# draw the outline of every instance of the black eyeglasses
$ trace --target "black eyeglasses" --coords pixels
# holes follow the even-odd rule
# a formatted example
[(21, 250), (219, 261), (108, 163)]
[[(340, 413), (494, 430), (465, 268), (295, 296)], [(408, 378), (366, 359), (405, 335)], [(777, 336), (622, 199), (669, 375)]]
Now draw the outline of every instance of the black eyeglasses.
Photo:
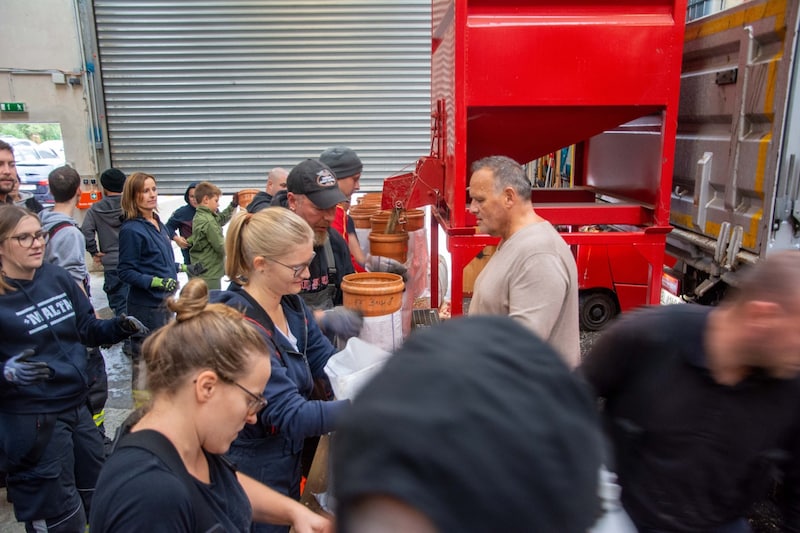
[(310, 265), (313, 261), (316, 256), (316, 252), (312, 252), (311, 257), (308, 262), (303, 264), (291, 266), (283, 263), (274, 259), (269, 259), (272, 261), (280, 265), (292, 270), (294, 278), (299, 278), (306, 269), (310, 267)]
[(266, 406), (268, 402), (262, 395), (258, 395), (253, 393), (246, 388), (235, 381), (231, 380), (230, 383), (234, 385), (243, 391), (251, 398), (248, 403), (248, 415), (256, 414)]
[(49, 233), (45, 231), (41, 230), (35, 233), (31, 234), (29, 233), (17, 235), (13, 235), (7, 238), (10, 239), (14, 239), (23, 247), (32, 248), (36, 240), (41, 240), (43, 244), (47, 244), (49, 237)]

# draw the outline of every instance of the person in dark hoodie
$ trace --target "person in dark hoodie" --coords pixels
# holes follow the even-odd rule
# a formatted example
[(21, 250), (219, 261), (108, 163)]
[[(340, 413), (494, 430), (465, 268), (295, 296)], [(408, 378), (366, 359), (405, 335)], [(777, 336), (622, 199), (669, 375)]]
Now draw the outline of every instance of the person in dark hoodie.
[(96, 264), (103, 264), (104, 282), (103, 289), (108, 298), (109, 306), (117, 317), (126, 312), (128, 285), (120, 280), (117, 270), (119, 255), (119, 232), (122, 222), (121, 195), (126, 178), (125, 174), (121, 170), (114, 168), (109, 168), (100, 175), (100, 182), (103, 188), (103, 198), (89, 208), (80, 229), (86, 239), (86, 250), (91, 254)]
[(184, 195), (185, 205), (175, 210), (165, 225), (169, 233), (170, 239), (176, 243), (181, 250), (184, 260), (184, 264), (191, 264), (188, 239), (192, 234), (193, 219), (196, 212), (197, 204), (194, 194), (197, 182), (191, 182), (187, 188)]
[(288, 172), (283, 167), (275, 167), (269, 171), (265, 188), (265, 191), (258, 192), (247, 206), (246, 210), (251, 213), (255, 213), (270, 206), (275, 194), (279, 191), (286, 189)]
[[(275, 350), (271, 354), (272, 371), (264, 392), (268, 405), (258, 413), (256, 422), (247, 425), (230, 448), (229, 456), (242, 472), (278, 491), (295, 499), (300, 497), (301, 462), (305, 439), (328, 433), (334, 429), (338, 417), (349, 405), (349, 401), (329, 401), (311, 400), (315, 378), (325, 378), (324, 367), (330, 357), (337, 351), (320, 330), (309, 308), (298, 295), (315, 257), (313, 246), (314, 233), (303, 219), (286, 209), (272, 207), (253, 214), (247, 213), (233, 219), (226, 235), (226, 274), (234, 281), (233, 290), (211, 292), (211, 301), (224, 303), (243, 312), (247, 320), (256, 325)], [(257, 525), (254, 531), (287, 533), (289, 527)]]
[(24, 522), (27, 531), (71, 532), (84, 531), (94, 489), (104, 456), (103, 443), (87, 404), (86, 346), (115, 343), (137, 332), (146, 332), (146, 328), (132, 316), (101, 320), (97, 318), (88, 298), (65, 269), (43, 261), (48, 235), (35, 215), (19, 206), (3, 205), (0, 209), (0, 339), (0, 451), (0, 470), (8, 472), (7, 489), (17, 520)]

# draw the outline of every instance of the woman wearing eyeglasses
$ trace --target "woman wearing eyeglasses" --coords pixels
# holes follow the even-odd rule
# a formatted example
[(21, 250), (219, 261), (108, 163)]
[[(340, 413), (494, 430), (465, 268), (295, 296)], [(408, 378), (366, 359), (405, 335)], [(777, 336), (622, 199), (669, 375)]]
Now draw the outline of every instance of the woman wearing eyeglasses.
[[(315, 378), (325, 377), (324, 366), (336, 349), (321, 332), (310, 310), (299, 296), (303, 281), (309, 277), (308, 266), (313, 258), (313, 231), (305, 221), (290, 210), (280, 207), (271, 207), (253, 214), (243, 214), (232, 221), (226, 236), (226, 272), (235, 284), (233, 289), (213, 294), (212, 298), (242, 311), (248, 320), (256, 324), (264, 336), (275, 348), (272, 358), (272, 373), (264, 391), (268, 403), (253, 423), (247, 425), (230, 448), (229, 457), (242, 471), (284, 494), (296, 499), (300, 496), (301, 454), (305, 438), (326, 434), (333, 430), (338, 416), (349, 406), (349, 402), (310, 400)], [(285, 532), (289, 528), (258, 526), (254, 531)]]
[(142, 357), (146, 363), (152, 403), (120, 439), (100, 475), (90, 522), (91, 531), (114, 532), (143, 531), (150, 532), (249, 531), (253, 521), (292, 524), (299, 533), (321, 532), (330, 530), (329, 522), (301, 505), (241, 473), (222, 457), (245, 424), (255, 422), (257, 414), (266, 403), (262, 392), (270, 374), (269, 348), (256, 328), (241, 319), (241, 314), (228, 306), (208, 303), (208, 288), (202, 280), (196, 278), (188, 283), (177, 300), (171, 299), (166, 303), (177, 319), (149, 336), (142, 346)]
[(0, 431), (0, 470), (6, 471), (8, 496), (13, 503), (16, 519), (26, 524), (27, 531), (75, 532), (84, 531), (93, 491), (104, 456), (103, 442), (87, 404), (86, 346), (116, 343), (128, 337), (142, 325), (135, 318), (122, 316), (107, 320), (97, 319), (86, 295), (65, 269), (43, 261), (47, 236), (37, 216), (19, 206), (1, 205), (0, 210)]

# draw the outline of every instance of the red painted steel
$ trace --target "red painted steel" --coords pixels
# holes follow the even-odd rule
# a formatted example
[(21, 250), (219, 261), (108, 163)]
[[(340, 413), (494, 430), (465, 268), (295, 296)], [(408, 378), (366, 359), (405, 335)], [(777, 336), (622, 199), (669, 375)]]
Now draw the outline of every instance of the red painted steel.
[[(473, 216), (469, 213), (468, 182), (471, 163), (481, 157), (502, 153), (524, 163), (566, 146), (576, 143), (575, 190), (534, 189), (531, 197), (537, 212), (564, 230), (562, 235), (573, 247), (581, 273), (581, 289), (625, 287), (617, 294), (621, 309), (658, 302), (666, 234), (669, 230), (669, 208), (686, 0), (432, 0), (432, 152), (419, 161), (413, 173), (384, 181), (384, 205), (400, 202), (407, 207), (433, 205), (433, 235), (440, 224), (444, 229), (452, 259), (452, 313), (461, 314), (463, 269), (485, 245), (497, 243), (497, 239), (475, 233)], [(432, 272), (437, 271), (438, 239), (432, 238)], [(597, 233), (580, 232), (580, 226), (603, 225)]]

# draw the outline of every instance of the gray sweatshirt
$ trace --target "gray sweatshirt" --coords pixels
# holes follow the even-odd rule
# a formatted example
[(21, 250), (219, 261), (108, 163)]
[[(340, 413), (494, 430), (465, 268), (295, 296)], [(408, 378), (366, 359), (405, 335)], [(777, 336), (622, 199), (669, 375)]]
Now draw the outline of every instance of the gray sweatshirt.
[(69, 222), (70, 224), (58, 229), (49, 240), (46, 247), (44, 259), (46, 262), (60, 266), (68, 271), (72, 277), (82, 286), (88, 286), (89, 275), (85, 260), (85, 240), (74, 219), (64, 214), (53, 212), (50, 207), (39, 213), (43, 229), (48, 232), (61, 222)]
[(122, 222), (121, 195), (105, 197), (90, 207), (86, 214), (81, 230), (86, 240), (86, 250), (93, 255), (99, 252), (106, 254), (100, 259), (105, 270), (116, 270), (119, 256), (119, 233)]

